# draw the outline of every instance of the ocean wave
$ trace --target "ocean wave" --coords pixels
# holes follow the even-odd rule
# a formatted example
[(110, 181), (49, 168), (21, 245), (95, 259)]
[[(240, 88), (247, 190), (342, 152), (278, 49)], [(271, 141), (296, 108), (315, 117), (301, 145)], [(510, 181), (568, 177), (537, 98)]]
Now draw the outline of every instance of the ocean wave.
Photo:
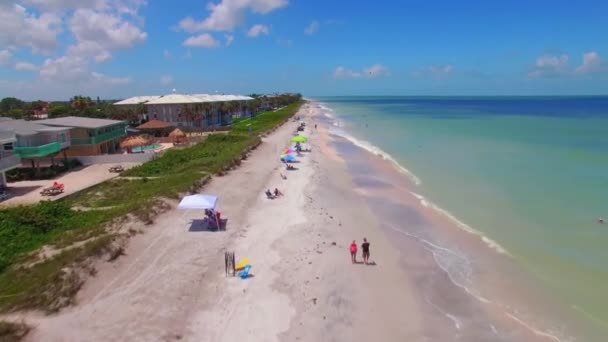
[[(403, 174), (407, 176), (414, 184), (418, 186), (422, 184), (421, 180), (417, 176), (397, 162), (392, 156), (384, 151), (378, 147), (367, 141), (360, 140), (341, 130), (330, 130), (329, 133), (339, 136), (347, 140), (352, 143), (356, 146), (361, 148), (375, 155), (376, 155), (389, 162), (399, 171)], [(339, 123), (335, 124), (336, 123), (332, 124), (337, 127), (341, 127)]]
[(448, 211), (440, 207), (432, 202), (428, 200), (423, 196), (414, 192), (410, 191), (410, 193), (419, 200), (422, 206), (432, 209), (451, 220), (459, 228), (469, 233), (477, 236), (489, 247), (499, 253), (511, 256), (511, 255), (508, 251), (495, 241), (461, 221)]
[(445, 272), (452, 283), (466, 292), (479, 301), (488, 304), (493, 302), (472, 290), (472, 266), (470, 260), (464, 255), (448, 248), (437, 244), (421, 237), (398, 228), (390, 224), (388, 226), (394, 231), (407, 236), (422, 243), (423, 248), (430, 252), (439, 268)]
[[(493, 301), (477, 293), (472, 287), (473, 287), (469, 268), (471, 267), (470, 261), (463, 255), (446, 247), (440, 246), (423, 238), (397, 228), (390, 224), (388, 225), (392, 230), (417, 240), (423, 244), (423, 248), (430, 252), (439, 268), (445, 272), (452, 283), (483, 304), (499, 306), (503, 314), (536, 335), (553, 340), (558, 342), (562, 341), (556, 332), (550, 330), (544, 331), (537, 328), (522, 318), (516, 315), (499, 303)], [(461, 322), (454, 316), (449, 314), (427, 299), (428, 302), (454, 322), (456, 328), (460, 330), (461, 326)], [(496, 328), (492, 325), (490, 325), (494, 334), (498, 334)], [(462, 278), (463, 270), (469, 270), (463, 273), (468, 275)], [(445, 258), (447, 253), (452, 257)], [(454, 260), (461, 260), (455, 263)], [(466, 266), (462, 267), (464, 262)]]
[(323, 110), (327, 112), (334, 112), (334, 110), (328, 107), (324, 104), (322, 103), (318, 103), (318, 107)]

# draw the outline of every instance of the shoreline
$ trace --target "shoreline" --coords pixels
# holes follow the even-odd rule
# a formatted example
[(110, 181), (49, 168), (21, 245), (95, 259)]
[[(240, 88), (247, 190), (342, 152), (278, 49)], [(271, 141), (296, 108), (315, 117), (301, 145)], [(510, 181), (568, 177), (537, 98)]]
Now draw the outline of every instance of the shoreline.
[[(495, 339), (552, 341), (491, 310), (451, 282), (449, 273), (440, 268), (432, 251), (405, 235), (390, 231), (387, 226), (395, 217), (403, 224), (416, 224), (441, 221), (446, 219), (428, 214), (414, 196), (397, 196), (403, 201), (390, 204), (387, 200), (410, 182), (389, 163), (331, 134), (317, 103), (307, 102), (297, 113), (308, 122), (304, 134), (310, 138), (311, 153), (304, 153), (294, 171), (285, 171), (278, 159), (298, 125), (290, 120), (263, 138), (263, 143), (236, 169), (221, 177), (214, 177), (202, 191), (219, 195), (219, 210), (228, 221), (227, 230), (222, 232), (192, 231), (201, 213), (172, 209), (163, 214), (142, 234), (132, 238), (124, 256), (114, 262), (99, 264), (97, 275), (87, 281), (77, 297), (77, 305), (48, 316), (30, 312), (17, 315), (37, 328), (26, 337), (27, 341), (133, 340), (234, 341), (253, 340), (265, 341), (370, 340), (425, 340), (430, 341)], [(223, 251), (234, 251), (237, 258), (249, 257), (253, 276), (246, 280), (224, 276)], [(364, 236), (371, 242), (371, 259), (376, 266), (352, 265), (346, 247), (354, 239), (359, 245)], [(272, 201), (265, 197), (264, 190), (280, 188), (285, 195)], [(374, 179), (375, 173), (392, 172), (386, 179)]]
[[(349, 172), (354, 177), (359, 194), (368, 198), (368, 203), (378, 215), (378, 219), (393, 221), (383, 226), (386, 233), (393, 236), (396, 248), (410, 250), (417, 244), (433, 256), (435, 265), (448, 275), (449, 281), (480, 303), (480, 310), (504, 325), (504, 333), (508, 335), (521, 334), (527, 340), (552, 341), (568, 341), (585, 336), (584, 340), (602, 340), (601, 333), (588, 322), (583, 322), (567, 305), (553, 302), (554, 294), (548, 295), (537, 280), (529, 275), (511, 254), (496, 242), (462, 222), (453, 215), (417, 193), (416, 187), (422, 182), (402, 165), (395, 165), (395, 159), (370, 143), (356, 139), (343, 131), (342, 124), (335, 122), (334, 115), (328, 113), (322, 116), (332, 131), (336, 147), (351, 164)], [(458, 316), (438, 307), (439, 311), (455, 323), (457, 330), (462, 330), (463, 324), (457, 320)], [(465, 264), (454, 268), (454, 257), (461, 258)], [(490, 324), (491, 333), (497, 333), (496, 325)], [(318, 105), (326, 111), (333, 111), (320, 102)], [(458, 290), (441, 289), (444, 295)], [(400, 210), (406, 212), (402, 216), (393, 212)], [(407, 229), (399, 229), (394, 226), (407, 225)], [(402, 240), (415, 240), (414, 245)], [(485, 338), (496, 339), (500, 336), (486, 336)], [(458, 279), (462, 272), (466, 273), (462, 279)], [(451, 254), (452, 258), (446, 258), (446, 254)], [(446, 266), (441, 265), (447, 261)]]

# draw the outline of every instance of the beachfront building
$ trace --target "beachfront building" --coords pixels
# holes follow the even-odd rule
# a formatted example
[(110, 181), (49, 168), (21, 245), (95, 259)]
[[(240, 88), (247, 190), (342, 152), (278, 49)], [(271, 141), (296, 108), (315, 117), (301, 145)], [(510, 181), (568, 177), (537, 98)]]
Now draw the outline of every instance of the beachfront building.
[(19, 155), (15, 154), (14, 149), (14, 145), (17, 140), (16, 135), (12, 132), (3, 131), (5, 132), (0, 132), (0, 188), (6, 187), (7, 183), (6, 179), (5, 172), (18, 167), (22, 163)]
[(66, 151), (66, 156), (87, 156), (120, 153), (120, 142), (127, 134), (127, 123), (123, 121), (93, 118), (69, 116), (58, 118), (35, 121), (38, 123), (49, 127), (62, 128), (67, 129), (71, 131), (71, 145)]
[(14, 135), (16, 140), (11, 143), (3, 144), (3, 150), (9, 150), (13, 154), (23, 159), (28, 159), (32, 160), (32, 164), (42, 158), (53, 157), (58, 155), (69, 148), (71, 144), (70, 133), (70, 129), (65, 127), (53, 127), (41, 124), (37, 121), (29, 121), (0, 117), (0, 132), (4, 132), (3, 136)]
[[(194, 94), (188, 95), (173, 93), (162, 96), (140, 96), (124, 100), (114, 104), (117, 108), (127, 110), (134, 110), (137, 108), (144, 112), (144, 119), (151, 120), (158, 120), (169, 123), (177, 127), (181, 127), (204, 128), (222, 126), (231, 124), (233, 117), (251, 116), (250, 106), (247, 104), (254, 99), (248, 96), (234, 95), (222, 95)], [(142, 105), (145, 106), (145, 110), (140, 109)]]

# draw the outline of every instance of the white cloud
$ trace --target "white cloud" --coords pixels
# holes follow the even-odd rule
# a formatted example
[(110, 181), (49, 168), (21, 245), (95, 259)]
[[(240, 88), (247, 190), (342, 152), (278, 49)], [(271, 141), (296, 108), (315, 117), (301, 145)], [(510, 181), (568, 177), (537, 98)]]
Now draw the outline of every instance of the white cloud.
[(596, 72), (601, 71), (602, 67), (602, 63), (600, 55), (596, 52), (588, 52), (583, 54), (583, 64), (576, 68), (575, 73), (580, 74), (587, 74)]
[(143, 31), (133, 23), (118, 15), (99, 12), (88, 9), (80, 9), (75, 11), (69, 23), (70, 29), (76, 39), (77, 43), (70, 47), (70, 52), (75, 55), (92, 57), (98, 62), (102, 62), (107, 60), (111, 57), (110, 50), (126, 49), (131, 48), (137, 44), (143, 42), (147, 37), (147, 33)]
[(43, 80), (63, 82), (79, 81), (87, 78), (90, 74), (87, 62), (84, 58), (76, 56), (64, 56), (54, 59), (46, 59), (40, 68), (39, 74)]
[(0, 65), (5, 65), (9, 63), (12, 56), (12, 53), (8, 50), (0, 50)]
[(371, 66), (363, 69), (363, 73), (364, 77), (369, 78), (376, 78), (390, 75), (388, 69), (384, 66), (380, 64), (375, 64)]
[(56, 49), (57, 45), (57, 36), (61, 31), (61, 17), (57, 14), (44, 12), (37, 15), (28, 11), (26, 8), (17, 4), (12, 5), (5, 2), (0, 5), (0, 45), (10, 49), (27, 48), (36, 53), (42, 52), (49, 53)]
[(426, 66), (413, 73), (414, 76), (429, 76), (437, 78), (443, 78), (447, 77), (452, 74), (454, 70), (454, 66), (450, 64), (446, 64), (444, 65), (432, 65)]
[(194, 36), (190, 37), (183, 42), (183, 46), (194, 47), (214, 48), (218, 46), (219, 46), (219, 42), (209, 34), (208, 33), (204, 33), (197, 36)]
[(272, 11), (283, 7), (288, 4), (288, 0), (222, 0), (218, 3), (208, 3), (207, 9), (210, 13), (208, 17), (200, 21), (195, 20), (191, 17), (187, 17), (181, 20), (178, 25), (182, 30), (191, 33), (201, 31), (231, 31), (237, 26), (243, 23), (246, 13), (250, 11), (259, 14), (266, 14)]
[(14, 68), (16, 69), (14, 70), (23, 71), (34, 71), (38, 69), (39, 68), (35, 65), (31, 63), (27, 62), (16, 62)]
[(172, 83), (173, 83), (173, 77), (170, 75), (162, 75), (160, 79), (160, 83), (163, 85), (168, 85)]
[(320, 25), (318, 21), (314, 20), (316, 21), (313, 21), (305, 28), (304, 33), (307, 35), (312, 35), (316, 33), (319, 29)]
[(92, 8), (102, 10), (106, 5), (106, 0), (22, 0), (26, 4), (33, 5), (41, 8), (47, 10), (57, 11), (61, 11), (69, 9), (84, 8)]
[(356, 71), (340, 66), (335, 69), (333, 73), (333, 79), (359, 78), (363, 78), (370, 79), (388, 76), (390, 75), (388, 68), (387, 68), (381, 64), (375, 64), (364, 68), (360, 71)]
[(583, 54), (582, 59), (582, 64), (575, 68), (571, 67), (569, 64), (570, 57), (566, 54), (556, 55), (543, 55), (537, 58), (535, 65), (530, 70), (528, 73), (528, 78), (544, 78), (567, 77), (572, 77), (580, 75), (588, 75), (602, 73), (608, 70), (603, 66), (601, 57), (598, 52), (591, 51)]
[(101, 73), (89, 71), (89, 65), (86, 59), (82, 57), (66, 55), (55, 59), (46, 59), (39, 70), (40, 78), (44, 81), (54, 82), (58, 84), (63, 83), (75, 83), (79, 84), (92, 82), (107, 85), (117, 85), (131, 83), (131, 77), (111, 77)]
[(270, 31), (269, 27), (261, 24), (258, 24), (253, 26), (248, 30), (247, 35), (249, 37), (257, 37), (261, 34), (267, 35), (271, 32)]
[(172, 57), (172, 55), (170, 51), (166, 49), (163, 52), (163, 57), (166, 59), (171, 59)]
[(335, 79), (350, 78), (357, 78), (361, 77), (361, 73), (360, 72), (356, 72), (352, 70), (346, 68), (342, 66), (338, 66), (334, 71), (333, 76)]
[(63, 13), (69, 10), (86, 9), (90, 9), (100, 11), (112, 11), (120, 15), (127, 14), (125, 15), (137, 16), (137, 12), (139, 8), (147, 4), (147, 0), (21, 0), (24, 4), (34, 6), (42, 10)]
[(532, 78), (553, 77), (563, 75), (568, 73), (568, 65), (569, 57), (564, 54), (560, 55), (543, 55), (537, 58), (536, 62), (533, 68), (528, 72), (528, 77)]
[(111, 85), (121, 85), (131, 83), (131, 80), (132, 81), (130, 77), (112, 77), (96, 72), (91, 72), (91, 76), (94, 81), (96, 81), (100, 83)]
[(234, 39), (234, 36), (230, 34), (227, 34), (223, 37), (225, 37), (225, 46), (229, 46), (233, 43)]
[(134, 24), (117, 15), (98, 12), (86, 9), (80, 9), (75, 12), (69, 24), (70, 29), (78, 41), (83, 42), (96, 42), (106, 49), (125, 49), (132, 48), (135, 44), (143, 42), (146, 38), (147, 34)]

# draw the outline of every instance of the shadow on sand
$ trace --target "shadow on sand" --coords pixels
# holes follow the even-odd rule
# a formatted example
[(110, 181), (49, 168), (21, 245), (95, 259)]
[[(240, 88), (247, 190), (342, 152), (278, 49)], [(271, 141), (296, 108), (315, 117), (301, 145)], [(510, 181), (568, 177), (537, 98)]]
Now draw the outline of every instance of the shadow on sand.
[(193, 219), (189, 228), (189, 232), (210, 232), (225, 231), (227, 224), (228, 219), (220, 219), (220, 229), (216, 229), (218, 228), (207, 220), (203, 219)]

